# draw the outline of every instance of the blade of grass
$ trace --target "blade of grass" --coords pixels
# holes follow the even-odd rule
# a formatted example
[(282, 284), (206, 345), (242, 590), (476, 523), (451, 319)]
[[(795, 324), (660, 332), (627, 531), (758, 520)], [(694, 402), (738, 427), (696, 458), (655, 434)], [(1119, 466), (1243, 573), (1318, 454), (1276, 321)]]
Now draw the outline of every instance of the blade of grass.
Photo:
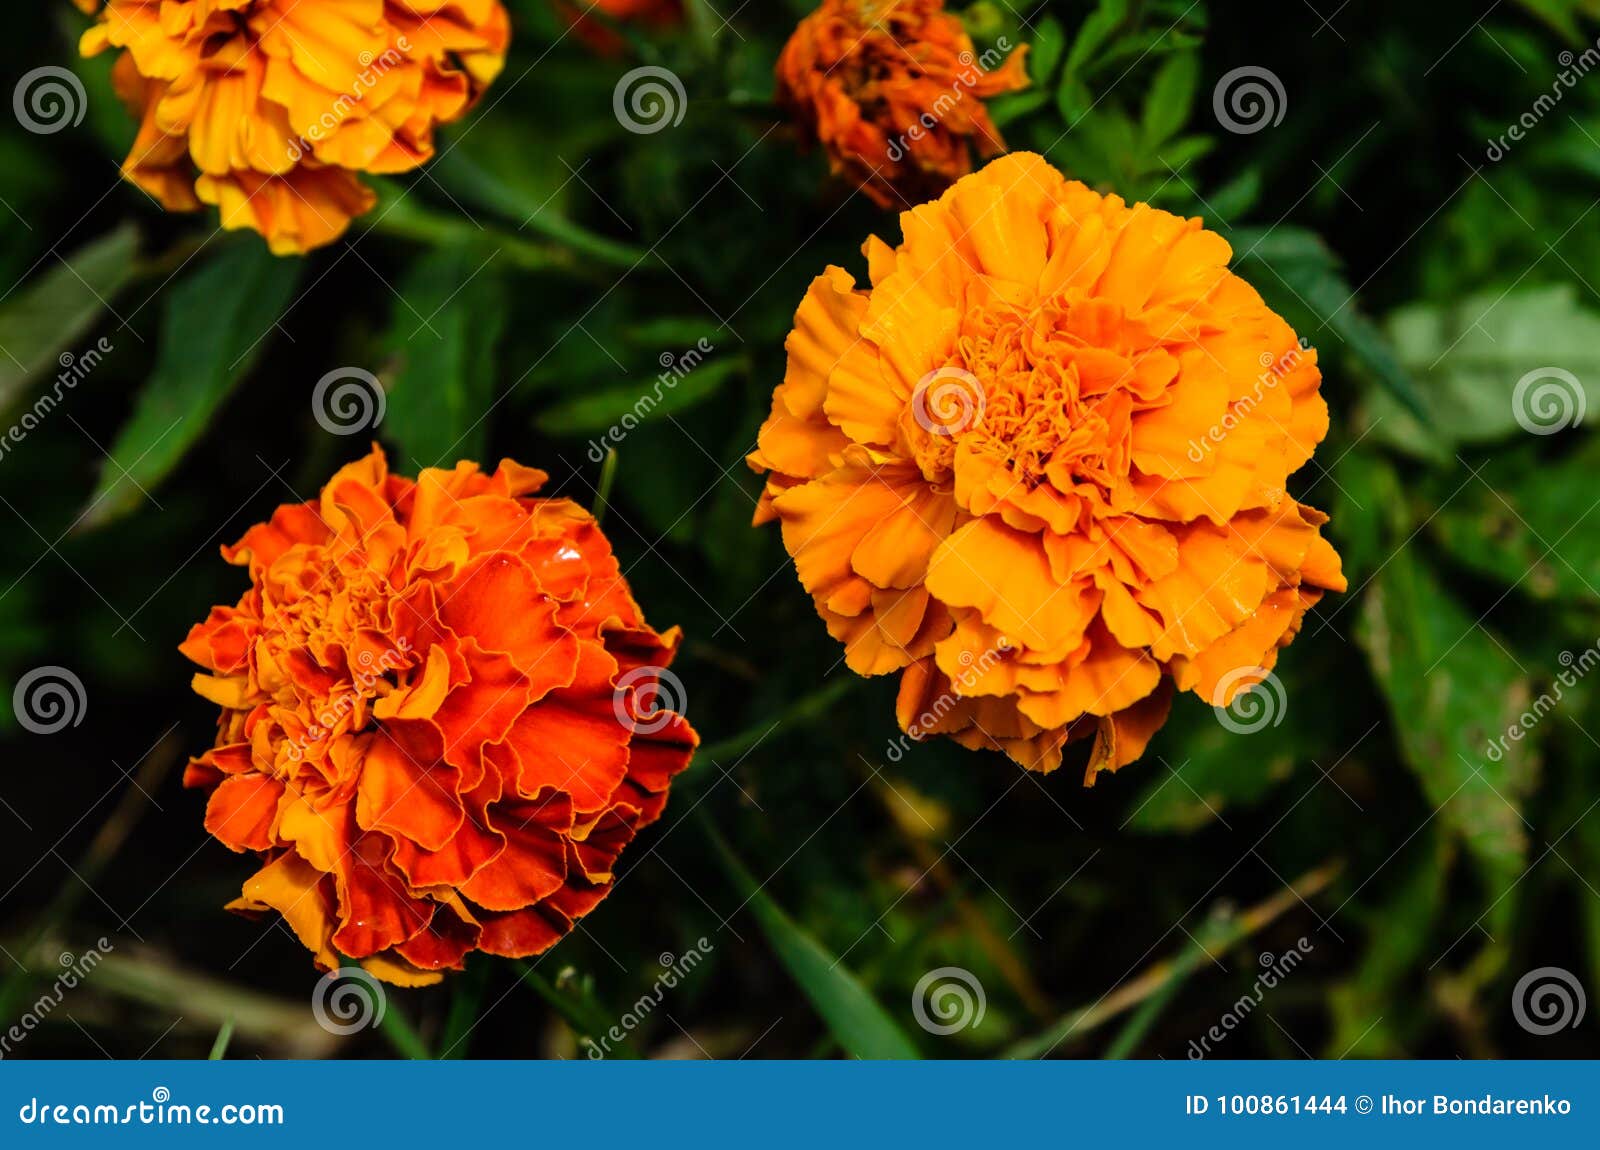
[(852, 973), (807, 932), (794, 922), (762, 889), (702, 811), (699, 817), (714, 849), (735, 888), (745, 897), (741, 907), (748, 905), (776, 955), (848, 1054), (858, 1058), (906, 1060), (919, 1058), (918, 1049)]
[(223, 1024), (208, 1055), (208, 1060), (216, 1061), (224, 1058), (234, 1032), (235, 1025), (233, 1019), (229, 1018)]

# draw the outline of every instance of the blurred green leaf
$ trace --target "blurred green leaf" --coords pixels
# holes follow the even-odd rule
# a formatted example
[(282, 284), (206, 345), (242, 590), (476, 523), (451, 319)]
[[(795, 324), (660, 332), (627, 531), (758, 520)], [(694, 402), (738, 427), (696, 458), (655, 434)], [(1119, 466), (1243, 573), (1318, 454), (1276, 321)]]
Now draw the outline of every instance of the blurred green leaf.
[(459, 245), (434, 250), (412, 265), (400, 286), (385, 341), (387, 410), (381, 431), (400, 448), (410, 469), (452, 466), (458, 459), (485, 461), (487, 416), (495, 396), (495, 351), (506, 323), (507, 299), (493, 250), (486, 254), (482, 245)]
[[(1144, 142), (1147, 148), (1156, 148), (1180, 131), (1189, 118), (1198, 86), (1200, 71), (1199, 53), (1185, 52), (1170, 56), (1156, 73), (1145, 100), (1142, 125)], [(1182, 168), (1182, 164), (1173, 163), (1174, 167)]]
[(784, 912), (759, 885), (708, 821), (703, 821), (720, 861), (780, 960), (828, 1026), (833, 1035), (851, 1056), (866, 1059), (918, 1059), (917, 1048), (848, 969)]
[(56, 357), (86, 333), (137, 270), (134, 260), (138, 242), (137, 229), (129, 222), (65, 256), (50, 254), (39, 260), (43, 271), (24, 287), (14, 288), (0, 303), (0, 414), (6, 413), (21, 396), (29, 380), (58, 362)]
[(84, 519), (85, 526), (100, 526), (133, 509), (149, 489), (160, 483), (204, 433), (222, 402), (248, 374), (289, 300), (304, 265), (300, 260), (276, 258), (254, 235), (229, 244), (167, 291), (162, 312), (161, 339), (156, 365), (134, 404), (133, 412), (114, 439)]
[(1459, 835), (1480, 865), (1495, 898), (1522, 874), (1527, 848), (1521, 801), (1533, 788), (1537, 759), (1530, 739), (1505, 737), (1532, 702), (1529, 680), (1497, 643), (1443, 585), (1412, 543), (1395, 553), (1369, 586), (1357, 634), (1392, 713), (1403, 755), (1444, 824)]
[(1594, 489), (1594, 477), (1600, 473), (1600, 439), (1590, 437), (1578, 450), (1552, 461), (1531, 445), (1524, 450), (1501, 453), (1487, 462), (1459, 493), (1439, 510), (1429, 527), (1452, 555), (1471, 569), (1536, 598), (1600, 601), (1600, 497)]
[(676, 380), (668, 372), (654, 380), (620, 385), (569, 400), (551, 407), (539, 416), (537, 422), (542, 431), (555, 435), (583, 435), (616, 427), (625, 433), (653, 419), (662, 418), (708, 399), (718, 391), (724, 382), (744, 367), (743, 360), (734, 356), (707, 361)]
[[(1571, 283), (1506, 292), (1487, 292), (1444, 305), (1419, 302), (1391, 313), (1384, 326), (1404, 368), (1418, 379), (1425, 394), (1423, 418), (1402, 409), (1386, 396), (1372, 397), (1373, 436), (1393, 447), (1427, 457), (1446, 458), (1455, 447), (1495, 442), (1524, 433), (1524, 425), (1548, 428), (1584, 409), (1600, 415), (1600, 315), (1581, 306)], [(1552, 373), (1532, 380), (1521, 397), (1515, 396), (1520, 380), (1547, 368)]]
[(1179, 760), (1153, 761), (1149, 781), (1124, 826), (1134, 831), (1153, 832), (1191, 831), (1225, 817), (1225, 812), (1258, 802), (1292, 772), (1305, 743), (1299, 724), (1289, 720), (1249, 734), (1238, 734), (1220, 725), (1212, 708), (1183, 699), (1169, 722), (1174, 730), (1162, 740), (1184, 756)]

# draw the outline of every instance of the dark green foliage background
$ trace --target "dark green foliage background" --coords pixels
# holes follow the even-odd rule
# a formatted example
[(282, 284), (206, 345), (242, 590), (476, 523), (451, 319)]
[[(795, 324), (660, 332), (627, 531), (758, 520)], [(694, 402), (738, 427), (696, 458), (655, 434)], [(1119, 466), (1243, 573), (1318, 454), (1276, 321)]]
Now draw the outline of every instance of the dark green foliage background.
[[(899, 237), (895, 219), (830, 182), (772, 113), (771, 66), (803, 3), (691, 3), (690, 26), (602, 60), (572, 40), (542, 0), (510, 0), (517, 35), (506, 73), (429, 169), (382, 183), (382, 206), (343, 242), (303, 260), (273, 260), (255, 236), (216, 233), (214, 216), (166, 217), (116, 173), (132, 132), (100, 61), (73, 60), (83, 18), (64, 2), (8, 12), (6, 89), (41, 62), (74, 66), (89, 92), (83, 124), (41, 137), (0, 116), (0, 401), (9, 427), (48, 385), (57, 355), (110, 341), (106, 360), (0, 462), (0, 688), (41, 664), (66, 665), (86, 684), (85, 721), (54, 737), (28, 734), (0, 707), (0, 1025), (47, 988), (57, 954), (112, 939), (111, 959), (12, 1056), (202, 1056), (232, 1019), (230, 1054), (575, 1056), (653, 987), (663, 956), (710, 942), (710, 957), (645, 1016), (618, 1054), (767, 1057), (886, 1053), (1180, 1057), (1251, 989), (1261, 961), (1307, 942), (1310, 957), (1215, 1047), (1219, 1056), (1595, 1056), (1600, 1009), (1558, 1036), (1533, 1037), (1512, 1019), (1512, 985), (1530, 968), (1560, 965), (1600, 995), (1600, 715), (1585, 681), (1496, 762), (1486, 750), (1600, 634), (1600, 294), (1600, 75), (1582, 78), (1498, 160), (1487, 151), (1600, 33), (1593, 0), (1524, 0), (1492, 7), (1385, 3), (984, 2), (966, 13), (977, 38), (1031, 43), (1035, 88), (995, 105), (1008, 139), (1102, 189), (1204, 218), (1233, 241), (1241, 269), (1320, 351), (1334, 428), (1294, 493), (1329, 512), (1352, 592), (1325, 600), (1279, 666), (1288, 704), (1280, 726), (1236, 736), (1189, 696), (1143, 761), (1085, 791), (1071, 767), (1045, 778), (942, 743), (893, 750), (892, 684), (849, 677), (770, 529), (748, 527), (757, 481), (741, 464), (783, 371), (782, 342), (808, 280), (831, 261), (861, 273), (864, 236)], [(654, 386), (660, 358), (705, 338), (716, 349), (620, 447), (605, 524), (654, 623), (687, 630), (679, 671), (707, 747), (663, 818), (625, 854), (620, 886), (571, 938), (528, 968), (480, 959), (442, 988), (391, 994), (384, 1026), (338, 1042), (315, 1026), (306, 1003), (317, 973), (287, 930), (222, 913), (250, 866), (204, 835), (201, 797), (178, 786), (181, 760), (209, 744), (215, 711), (192, 693), (176, 644), (211, 603), (235, 601), (243, 579), (215, 550), (365, 448), (317, 426), (309, 397), (323, 374), (353, 364), (379, 374), (389, 395), (380, 435), (398, 469), (507, 455), (551, 471), (551, 490), (593, 505), (602, 478), (588, 445)], [(1515, 381), (1543, 366), (1570, 370), (1587, 390), (1589, 421), (1555, 436), (1530, 436), (1511, 417)], [(672, 68), (688, 88), (683, 122), (653, 135), (623, 132), (611, 110), (617, 79), (643, 62)], [(970, 970), (987, 992), (982, 1023), (943, 1037), (915, 1025), (912, 987), (945, 965)], [(1247, 135), (1219, 127), (1212, 88), (1236, 66), (1270, 68), (1287, 93), (1282, 122)]]

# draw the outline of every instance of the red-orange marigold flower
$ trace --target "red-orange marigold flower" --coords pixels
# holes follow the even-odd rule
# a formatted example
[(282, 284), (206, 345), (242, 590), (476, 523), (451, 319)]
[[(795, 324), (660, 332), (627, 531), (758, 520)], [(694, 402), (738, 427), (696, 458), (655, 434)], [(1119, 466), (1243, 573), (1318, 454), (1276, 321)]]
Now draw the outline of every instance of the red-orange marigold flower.
[(801, 580), (853, 669), (866, 676), (902, 671), (897, 718), (910, 735), (949, 734), (966, 746), (999, 748), (1030, 769), (1053, 770), (1067, 740), (1094, 735), (1087, 776), (1135, 760), (1165, 719), (1174, 686), (1221, 704), (1264, 677), (1325, 589), (1344, 589), (1338, 556), (1318, 531), (1326, 517), (1284, 493), (1288, 476), (1307, 462), (1329, 426), (1315, 356), (1247, 283), (1228, 270), (1229, 244), (1190, 220), (1071, 183), (1038, 155), (1012, 154), (959, 182), (940, 199), (902, 214), (903, 243), (866, 242), (870, 288), (833, 266), (812, 283), (787, 342), (788, 366), (750, 464), (769, 475), (756, 522), (777, 519)]
[(974, 149), (984, 157), (1000, 154), (1006, 146), (984, 107), (984, 99), (1028, 86), (1023, 46), (1001, 61), (998, 50), (978, 53), (958, 17), (945, 12), (943, 0), (824, 0), (817, 10), (801, 21), (782, 52), (777, 67), (778, 98), (808, 136), (821, 142), (834, 173), (850, 180), (882, 207), (902, 207), (929, 199), (972, 170)]
[(180, 648), (207, 671), (194, 679), (195, 691), (223, 707), (215, 747), (190, 763), (184, 782), (209, 790), (206, 829), (234, 851), (257, 853), (262, 864), (230, 909), (281, 914), (324, 969), (351, 957), (382, 978), (407, 985), (435, 981), (472, 951), (522, 957), (548, 949), (609, 892), (618, 855), (638, 829), (660, 816), (672, 776), (687, 765), (698, 738), (680, 714), (655, 704), (678, 693), (668, 671), (679, 636), (648, 627), (593, 517), (569, 500), (532, 498), (546, 475), (505, 460), (491, 476), (469, 463), (424, 471), (416, 481), (392, 475), (378, 449), (334, 475), (316, 501), (283, 506), (222, 554), (250, 573), (251, 586), (235, 607), (215, 607)]
[(304, 252), (339, 238), (353, 218), (372, 208), (376, 196), (355, 174), (410, 171), (432, 157), (434, 127), (462, 117), (504, 65), (510, 25), (500, 0), (108, 0), (80, 44), (85, 56), (120, 48), (112, 77), (117, 92), (141, 124), (122, 172), (170, 210), (194, 210), (204, 203), (218, 205), (224, 228), (254, 228), (281, 254)]

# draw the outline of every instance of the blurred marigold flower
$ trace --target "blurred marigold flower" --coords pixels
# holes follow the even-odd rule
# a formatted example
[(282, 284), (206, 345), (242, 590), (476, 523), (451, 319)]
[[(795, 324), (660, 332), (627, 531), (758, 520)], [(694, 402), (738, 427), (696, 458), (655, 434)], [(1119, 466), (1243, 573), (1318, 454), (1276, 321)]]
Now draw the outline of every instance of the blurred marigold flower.
[(262, 863), (230, 910), (280, 914), (325, 970), (350, 957), (386, 981), (412, 985), (435, 981), (473, 950), (512, 957), (542, 953), (609, 893), (618, 855), (637, 830), (661, 815), (671, 778), (688, 764), (698, 737), (675, 709), (656, 705), (682, 692), (667, 670), (680, 636), (648, 627), (598, 526), (588, 512), (566, 499), (532, 497), (547, 476), (507, 460), (488, 476), (471, 463), (425, 471), (414, 481), (391, 474), (377, 448), (335, 474), (315, 501), (283, 506), (222, 554), (248, 570), (252, 585), (235, 607), (215, 607), (180, 648), (207, 671), (194, 677), (195, 691), (223, 708), (215, 747), (189, 763), (184, 783), (210, 791), (205, 828), (234, 851), (255, 852)]
[(1307, 462), (1329, 426), (1315, 355), (1228, 265), (1230, 246), (1200, 223), (1071, 183), (1039, 156), (1014, 153), (961, 180), (939, 200), (901, 214), (904, 242), (894, 250), (874, 236), (864, 245), (871, 287), (833, 266), (811, 284), (787, 341), (788, 367), (749, 463), (769, 476), (755, 522), (777, 519), (801, 580), (853, 670), (866, 676), (901, 671), (897, 718), (908, 735), (948, 734), (967, 747), (1001, 749), (1029, 769), (1054, 770), (1068, 741), (1092, 736), (1087, 779), (1136, 759), (1165, 720), (1174, 686), (1220, 704), (1262, 679), (1325, 589), (1344, 590), (1339, 558), (1318, 531), (1326, 516), (1284, 494), (1287, 477)]
[(112, 75), (115, 88), (140, 125), (122, 172), (169, 210), (196, 210), (202, 202), (219, 206), (223, 228), (255, 228), (278, 254), (302, 253), (338, 239), (353, 218), (372, 208), (376, 196), (356, 175), (412, 170), (432, 157), (434, 126), (459, 119), (501, 70), (509, 40), (509, 21), (500, 0), (107, 0), (79, 46), (86, 57), (119, 48)]
[(824, 0), (817, 10), (802, 20), (784, 48), (777, 65), (777, 97), (807, 135), (821, 142), (834, 173), (851, 181), (882, 207), (909, 206), (934, 197), (973, 168), (973, 150), (988, 158), (1006, 149), (983, 104), (986, 98), (1027, 87), (1024, 45), (1002, 61), (998, 49), (978, 54), (958, 17), (944, 12), (943, 0)]
[(565, 16), (576, 35), (596, 51), (608, 54), (621, 52), (626, 46), (624, 40), (601, 22), (590, 17), (597, 13), (618, 21), (634, 21), (659, 28), (676, 23), (683, 17), (682, 0), (556, 0), (556, 7)]

